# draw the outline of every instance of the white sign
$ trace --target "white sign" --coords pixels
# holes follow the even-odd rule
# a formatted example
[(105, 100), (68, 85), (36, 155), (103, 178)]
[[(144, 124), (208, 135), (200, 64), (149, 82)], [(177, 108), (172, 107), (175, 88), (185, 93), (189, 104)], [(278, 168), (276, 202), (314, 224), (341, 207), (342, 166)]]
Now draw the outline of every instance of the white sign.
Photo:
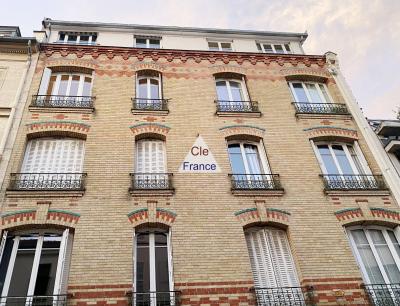
[(186, 156), (179, 169), (178, 172), (183, 173), (215, 173), (222, 172), (218, 165), (211, 152), (201, 136), (199, 135), (189, 152)]

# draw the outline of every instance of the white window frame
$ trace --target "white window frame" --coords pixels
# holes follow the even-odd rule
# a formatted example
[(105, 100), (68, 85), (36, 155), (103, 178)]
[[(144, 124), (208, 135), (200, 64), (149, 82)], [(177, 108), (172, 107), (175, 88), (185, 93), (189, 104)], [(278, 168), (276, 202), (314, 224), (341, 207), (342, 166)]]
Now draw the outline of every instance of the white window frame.
[(271, 174), (271, 170), (268, 162), (266, 152), (264, 147), (262, 141), (256, 142), (252, 141), (236, 140), (230, 140), (232, 141), (227, 141), (227, 149), (228, 157), (230, 164), (232, 172), (233, 174), (233, 169), (231, 161), (229, 154), (229, 148), (228, 146), (232, 144), (239, 144), (243, 162), (245, 167), (245, 172), (247, 173), (242, 173), (249, 176), (253, 175), (257, 175), (255, 174), (251, 174), (249, 170), (249, 166), (247, 160), (244, 147), (245, 144), (254, 145), (257, 147), (258, 153), (261, 163), (261, 171), (264, 173), (258, 173), (261, 174)]
[[(162, 142), (163, 144), (163, 150), (164, 168), (164, 172), (167, 173), (167, 165), (168, 165), (167, 161), (166, 144), (165, 140), (148, 138), (143, 138), (145, 139), (140, 139), (135, 141), (135, 155), (136, 157), (134, 163), (134, 171), (138, 171), (138, 160), (137, 156), (142, 153), (140, 153), (138, 152), (139, 148), (140, 147), (136, 144), (141, 141), (144, 142), (146, 141), (151, 142)], [(148, 173), (151, 174), (151, 172)]]
[[(211, 50), (209, 46), (209, 43), (216, 43), (218, 44), (218, 51), (229, 52), (231, 52), (235, 51), (233, 46), (233, 42), (231, 41), (227, 41), (211, 40), (207, 40), (207, 46), (209, 51), (217, 51), (217, 50)], [(229, 43), (230, 45), (230, 50), (223, 50), (221, 44), (223, 43)]]
[[(272, 54), (270, 53), (279, 54), (293, 54), (293, 52), (291, 48), (290, 43), (280, 43), (268, 42), (264, 42), (256, 41), (256, 44), (260, 45), (262, 51), (258, 50), (263, 53), (267, 53)], [(284, 52), (284, 53), (277, 52), (275, 48), (275, 45), (280, 45), (282, 48)], [(266, 51), (264, 47), (264, 43), (266, 45), (271, 45), (272, 51), (273, 52)], [(291, 51), (287, 51), (285, 45), (288, 45), (290, 50)]]
[[(150, 283), (150, 292), (157, 292), (156, 283), (156, 277), (155, 254), (155, 241), (154, 232), (164, 232), (167, 236), (167, 248), (169, 280), (169, 291), (174, 291), (173, 270), (172, 245), (172, 232), (170, 227), (167, 233), (163, 230), (156, 228), (148, 228), (144, 230), (135, 230), (134, 228), (133, 239), (133, 291), (137, 293), (137, 278), (136, 280), (137, 272), (137, 235), (140, 233), (149, 233), (149, 261)], [(154, 296), (151, 296), (151, 305), (155, 306), (156, 293)], [(173, 303), (175, 297), (171, 296), (171, 305), (175, 305)], [(136, 301), (134, 299), (134, 306)]]
[[(318, 145), (328, 145), (329, 150), (332, 157), (340, 175), (345, 175), (349, 173), (343, 173), (339, 163), (333, 151), (332, 146), (337, 145), (343, 147), (347, 158), (355, 175), (372, 175), (371, 171), (359, 146), (357, 141), (352, 142), (354, 143), (336, 142), (320, 141), (314, 142), (314, 140), (310, 140), (312, 146), (317, 159), (320, 165), (322, 171), (324, 175), (335, 175), (328, 172), (325, 166), (322, 158), (319, 152)], [(359, 172), (347, 147), (348, 144), (352, 146), (357, 156), (361, 166), (363, 173), (359, 173)]]
[[(135, 43), (135, 47), (138, 48), (142, 48), (157, 49), (162, 49), (162, 39), (158, 37), (134, 37)], [(138, 47), (136, 40), (138, 39), (142, 39), (146, 40), (146, 47)], [(150, 40), (158, 40), (159, 42), (159, 48), (154, 48), (150, 47)]]
[(363, 230), (367, 239), (372, 252), (376, 261), (377, 261), (380, 272), (386, 284), (391, 284), (391, 283), (383, 266), (381, 258), (377, 252), (369, 233), (368, 230), (377, 230), (381, 231), (385, 239), (391, 254), (399, 271), (400, 271), (400, 258), (395, 250), (390, 238), (386, 230), (392, 230), (398, 242), (400, 242), (400, 229), (398, 225), (394, 230), (389, 228), (381, 226), (352, 226), (345, 229), (350, 243), (353, 254), (356, 257), (357, 263), (362, 272), (363, 280), (368, 284), (372, 284), (369, 277), (361, 257), (357, 248), (357, 246), (351, 233), (351, 231), (356, 230)]
[[(247, 90), (246, 83), (244, 76), (243, 75), (241, 79), (229, 78), (216, 78), (215, 80), (215, 84), (216, 96), (218, 100), (217, 82), (224, 81), (226, 86), (229, 98), (230, 99), (226, 102), (231, 102), (232, 104), (245, 102), (250, 101), (249, 95)], [(239, 101), (233, 100), (230, 82), (235, 82), (240, 84), (242, 92), (243, 97), (243, 101)]]
[[(57, 265), (56, 275), (53, 293), (55, 299), (54, 302), (57, 302), (57, 295), (61, 294), (64, 266), (68, 239), (70, 234), (69, 229), (61, 230), (53, 230), (44, 229), (46, 230), (28, 231), (30, 232), (22, 231), (14, 232), (15, 237), (11, 254), (1, 295), (3, 297), (0, 302), (5, 304), (7, 299), (8, 293), (10, 287), (12, 275), (14, 268), (21, 235), (32, 234), (37, 234), (38, 236), (30, 278), (27, 296), (34, 296), (34, 291), (37, 279), (37, 274), (40, 261), (44, 237), (45, 233), (59, 234), (61, 235), (60, 242), (59, 255)], [(26, 306), (30, 306), (32, 303), (32, 298), (26, 298)]]
[[(319, 97), (321, 98), (322, 103), (333, 103), (333, 101), (332, 96), (331, 96), (325, 83), (315, 82), (311, 82), (305, 81), (307, 82), (301, 81), (292, 81), (288, 82), (292, 95), (296, 103), (304, 103), (317, 104), (312, 101), (311, 96), (306, 85), (307, 84), (314, 84), (317, 89)], [(303, 89), (307, 97), (308, 101), (299, 101), (299, 99), (297, 95), (293, 86), (293, 83), (298, 83), (302, 84)], [(326, 92), (329, 99), (329, 101), (327, 101), (319, 86), (320, 85), (324, 86), (325, 92)]]
[[(51, 76), (56, 76), (56, 80), (54, 84), (54, 86), (52, 90), (51, 95), (57, 96), (59, 94), (55, 94), (53, 93), (58, 93), (61, 81), (61, 77), (67, 75), (69, 76), (66, 93), (65, 96), (68, 97), (70, 92), (72, 81), (73, 76), (79, 76), (80, 78), (78, 87), (77, 96), (82, 96), (83, 88), (85, 77), (91, 77), (90, 96), (92, 95), (93, 79), (93, 74), (75, 73), (71, 73), (59, 72), (57, 73), (52, 73)], [(50, 78), (47, 87), (47, 89), (50, 84)]]
[(156, 99), (150, 97), (151, 95), (151, 83), (150, 85), (151, 79), (159, 81), (158, 82), (158, 87), (159, 95), (159, 99), (163, 99), (162, 88), (162, 79), (161, 72), (160, 74), (159, 72), (157, 77), (153, 76), (149, 76), (143, 75), (139, 76), (137, 72), (136, 77), (136, 98), (139, 99), (138, 92), (139, 94), (139, 82), (140, 80), (145, 79), (147, 80), (147, 86), (146, 84), (147, 90), (147, 98), (141, 98), (144, 99)]
[[(86, 43), (81, 45), (92, 45), (96, 44), (98, 38), (98, 34), (96, 32), (96, 40), (94, 43), (93, 40), (92, 41), (94, 34), (79, 33), (75, 34), (71, 33), (67, 32), (59, 32), (58, 35), (57, 43), (74, 44), (80, 44), (80, 36), (89, 36), (89, 41)], [(70, 34), (72, 35), (76, 35), (77, 36), (77, 40), (73, 42), (72, 41), (68, 41), (68, 38)], [(64, 35), (64, 40), (60, 40), (60, 37), (63, 33)]]

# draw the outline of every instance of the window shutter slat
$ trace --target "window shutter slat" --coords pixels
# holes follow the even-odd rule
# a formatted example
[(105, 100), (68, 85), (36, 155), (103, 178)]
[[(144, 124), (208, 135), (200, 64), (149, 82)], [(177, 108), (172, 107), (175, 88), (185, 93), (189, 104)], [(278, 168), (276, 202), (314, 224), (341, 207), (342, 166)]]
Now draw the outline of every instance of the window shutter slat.
[(54, 288), (54, 295), (58, 295), (64, 293), (62, 290), (63, 290), (63, 283), (64, 275), (66, 271), (64, 270), (68, 269), (66, 261), (67, 259), (67, 250), (69, 246), (69, 229), (65, 229), (63, 233), (61, 242), (60, 247), (58, 259), (57, 266), (55, 281)]
[(51, 75), (51, 69), (47, 68), (45, 68), (43, 72), (43, 73), (39, 89), (38, 94), (39, 95), (46, 95)]
[(136, 172), (151, 173), (164, 173), (166, 168), (165, 163), (165, 149), (164, 142), (160, 140), (141, 140), (137, 142)]

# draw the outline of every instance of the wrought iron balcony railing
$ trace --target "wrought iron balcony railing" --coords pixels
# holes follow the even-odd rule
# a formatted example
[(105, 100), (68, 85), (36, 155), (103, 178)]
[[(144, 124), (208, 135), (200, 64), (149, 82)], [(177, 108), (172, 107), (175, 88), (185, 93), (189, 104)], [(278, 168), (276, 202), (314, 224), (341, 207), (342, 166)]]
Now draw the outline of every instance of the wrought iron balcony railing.
[(219, 100), (215, 100), (215, 102), (217, 106), (217, 112), (260, 112), (258, 106), (258, 102), (254, 101), (235, 101)]
[(345, 104), (330, 103), (318, 103), (298, 102), (293, 102), (296, 112), (296, 114), (335, 114), (344, 115), (349, 114), (347, 107)]
[(173, 188), (172, 179), (173, 173), (131, 173), (131, 191), (140, 190), (172, 190)]
[(371, 304), (375, 306), (395, 306), (400, 305), (400, 283), (395, 284), (367, 284), (363, 285), (364, 288), (367, 294)]
[(345, 174), (341, 175), (328, 174), (326, 175), (320, 175), (324, 181), (325, 190), (386, 190), (387, 188), (384, 180), (382, 175), (349, 175)]
[(33, 95), (31, 107), (36, 107), (59, 108), (93, 108), (93, 104), (95, 97), (91, 96), (75, 96), (53, 95)]
[(132, 292), (128, 294), (129, 302), (130, 306), (180, 306), (181, 302), (180, 295), (181, 297), (180, 291), (168, 291), (164, 292)]
[(0, 297), (0, 306), (67, 306), (67, 295), (48, 295), (44, 296), (5, 296)]
[(152, 99), (136, 98), (132, 98), (133, 106), (133, 110), (138, 110), (159, 111), (168, 111), (168, 103), (169, 99)]
[(265, 288), (255, 288), (255, 292), (257, 304), (259, 306), (284, 305), (287, 306), (298, 306), (313, 305), (313, 289), (311, 286), (306, 288), (298, 287), (287, 287)]
[(16, 191), (34, 191), (36, 190), (47, 191), (80, 190), (85, 190), (85, 177), (88, 175), (85, 173), (11, 173), (11, 177), (9, 186), (7, 190)]
[(283, 190), (281, 184), (280, 179), (278, 174), (229, 174), (231, 181), (231, 186), (232, 190)]

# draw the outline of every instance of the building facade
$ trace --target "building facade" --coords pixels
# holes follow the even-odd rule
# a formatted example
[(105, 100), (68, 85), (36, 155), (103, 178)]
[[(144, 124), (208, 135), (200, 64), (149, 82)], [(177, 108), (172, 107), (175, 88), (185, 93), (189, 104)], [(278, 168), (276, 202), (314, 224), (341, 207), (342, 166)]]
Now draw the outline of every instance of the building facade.
[(307, 55), (301, 46), (308, 34), (168, 27), (44, 20), (41, 33), (44, 38), (29, 94), (33, 100), (25, 107), (2, 190), (0, 285), (3, 304), (140, 305), (398, 305), (400, 274), (400, 217), (398, 205), (352, 111), (356, 107), (337, 79), (339, 69), (335, 54)]
[(9, 160), (22, 114), (23, 108), (26, 102), (28, 89), (29, 90), (34, 68), (36, 64), (38, 56), (38, 49), (37, 42), (35, 37), (21, 37), (21, 35), (19, 27), (9, 26), (0, 26), (0, 186), (2, 185)]

